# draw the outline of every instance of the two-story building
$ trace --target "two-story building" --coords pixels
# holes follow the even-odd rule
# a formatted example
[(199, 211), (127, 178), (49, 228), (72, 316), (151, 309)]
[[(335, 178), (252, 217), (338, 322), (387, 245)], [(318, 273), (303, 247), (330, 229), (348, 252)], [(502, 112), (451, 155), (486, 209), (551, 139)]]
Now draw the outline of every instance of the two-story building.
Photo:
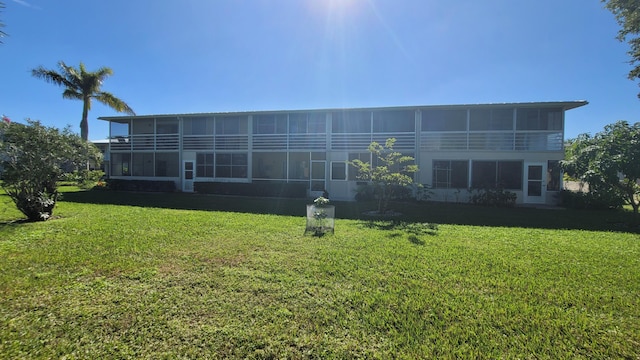
[(335, 200), (351, 200), (358, 185), (356, 170), (347, 163), (352, 159), (372, 160), (367, 148), (373, 140), (384, 144), (387, 138), (396, 138), (395, 150), (414, 157), (420, 170), (415, 176), (418, 183), (429, 185), (433, 190), (432, 200), (450, 201), (466, 194), (466, 189), (484, 187), (501, 187), (518, 194), (518, 203), (553, 203), (553, 194), (561, 190), (561, 172), (558, 164), (564, 157), (564, 117), (565, 111), (586, 105), (586, 100), (552, 102), (410, 106), (365, 108), (265, 111), (105, 117), (99, 118), (110, 123), (109, 147), (105, 167), (109, 177), (118, 179), (171, 180), (184, 192), (193, 191), (194, 182), (292, 182), (305, 183), (311, 196), (320, 195), (325, 189)]

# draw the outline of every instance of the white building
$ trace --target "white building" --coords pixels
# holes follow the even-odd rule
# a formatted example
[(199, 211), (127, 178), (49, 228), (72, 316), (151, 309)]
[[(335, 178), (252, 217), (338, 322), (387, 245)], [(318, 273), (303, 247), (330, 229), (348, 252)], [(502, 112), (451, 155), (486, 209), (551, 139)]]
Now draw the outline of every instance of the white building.
[(110, 123), (110, 144), (105, 166), (109, 177), (117, 179), (172, 180), (181, 191), (191, 192), (197, 182), (239, 182), (259, 185), (267, 183), (289, 183), (304, 184), (310, 196), (320, 195), (324, 189), (336, 200), (351, 200), (358, 183), (355, 170), (346, 163), (356, 158), (371, 161), (367, 146), (373, 141), (384, 143), (387, 138), (396, 138), (395, 149), (415, 158), (420, 170), (416, 175), (416, 181), (431, 186), (434, 192), (433, 200), (455, 199), (464, 190), (477, 187), (501, 187), (518, 194), (517, 203), (552, 203), (562, 184), (558, 161), (564, 158), (564, 112), (585, 105), (586, 101), (549, 102), (420, 106), (300, 110), (101, 117)]

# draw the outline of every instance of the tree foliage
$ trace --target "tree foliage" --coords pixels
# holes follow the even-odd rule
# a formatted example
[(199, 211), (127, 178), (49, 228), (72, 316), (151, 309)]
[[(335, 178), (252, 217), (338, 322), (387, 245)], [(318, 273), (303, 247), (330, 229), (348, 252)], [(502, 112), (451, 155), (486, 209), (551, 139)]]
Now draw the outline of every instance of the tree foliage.
[[(6, 36), (6, 33), (4, 31), (0, 30), (0, 39), (2, 38)], [(5, 6), (3, 2), (0, 2), (0, 11), (2, 8), (3, 10)], [(4, 27), (5, 26), (3, 22), (0, 19), (0, 29)], [(2, 44), (2, 41), (0, 40), (0, 44)]]
[(88, 113), (91, 108), (92, 98), (119, 112), (123, 112), (135, 116), (135, 112), (122, 100), (107, 92), (102, 91), (101, 87), (105, 79), (113, 74), (113, 70), (107, 67), (102, 67), (93, 72), (88, 72), (81, 61), (77, 69), (60, 61), (58, 64), (60, 72), (39, 67), (32, 70), (32, 75), (36, 77), (65, 88), (62, 95), (66, 99), (73, 99), (83, 101), (83, 111), (80, 125), (81, 135), (81, 139), (88, 140)]
[(378, 201), (378, 213), (383, 214), (387, 211), (389, 200), (393, 198), (399, 190), (414, 183), (413, 174), (418, 171), (418, 166), (414, 164), (414, 158), (393, 150), (396, 138), (388, 138), (384, 146), (374, 141), (369, 145), (368, 150), (373, 156), (377, 163), (375, 166), (367, 162), (358, 159), (348, 162), (358, 170), (358, 179), (370, 182), (374, 187), (374, 193)]
[(101, 154), (95, 145), (82, 139), (67, 128), (61, 131), (52, 127), (46, 127), (37, 121), (27, 120), (27, 125), (16, 123), (0, 123), (0, 167), (2, 171), (2, 186), (21, 212), (31, 221), (43, 221), (50, 218), (59, 196), (57, 182), (63, 173), (64, 168), (78, 168), (85, 165), (88, 159), (100, 164)]
[[(636, 80), (640, 79), (640, 0), (601, 0), (605, 5), (614, 15), (621, 28), (618, 33), (618, 40), (627, 42), (630, 47), (628, 53), (631, 58), (630, 63), (633, 67), (627, 76), (631, 80)], [(640, 92), (637, 96), (640, 97)]]
[(566, 158), (562, 163), (563, 170), (570, 176), (589, 183), (589, 191), (599, 195), (604, 198), (611, 197), (619, 199), (632, 206), (636, 214), (640, 205), (640, 187), (638, 183), (640, 179), (640, 122), (632, 125), (625, 121), (621, 121), (605, 126), (604, 131), (592, 136), (583, 133), (575, 139), (571, 140), (567, 152)]

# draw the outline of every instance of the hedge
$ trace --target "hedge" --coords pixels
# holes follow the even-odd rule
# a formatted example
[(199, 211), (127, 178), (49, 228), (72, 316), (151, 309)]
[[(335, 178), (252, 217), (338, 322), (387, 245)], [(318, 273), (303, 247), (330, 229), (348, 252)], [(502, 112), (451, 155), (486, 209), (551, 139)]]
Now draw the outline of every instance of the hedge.
[(308, 184), (304, 183), (261, 182), (247, 183), (223, 182), (194, 182), (194, 190), (198, 193), (207, 194), (230, 195), (265, 197), (296, 198), (305, 198), (307, 195)]
[(134, 180), (112, 179), (106, 179), (107, 185), (110, 190), (131, 191), (156, 192), (172, 192), (176, 190), (175, 182), (168, 180)]

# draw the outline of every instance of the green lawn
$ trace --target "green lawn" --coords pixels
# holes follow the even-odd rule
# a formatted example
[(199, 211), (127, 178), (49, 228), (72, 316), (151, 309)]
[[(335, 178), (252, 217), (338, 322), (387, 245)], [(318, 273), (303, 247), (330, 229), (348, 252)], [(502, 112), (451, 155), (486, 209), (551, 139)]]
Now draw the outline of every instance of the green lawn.
[[(0, 358), (293, 358), (551, 358), (640, 358), (640, 238), (628, 212), (599, 212), (528, 209), (493, 209), (451, 204), (394, 204), (406, 214), (401, 224), (367, 220), (359, 214), (371, 204), (338, 203), (335, 234), (322, 237), (304, 236), (304, 201), (255, 199), (177, 194), (142, 194), (70, 191), (56, 209), (56, 218), (45, 223), (24, 223), (6, 195), (0, 195)], [(437, 232), (416, 235), (409, 232), (422, 222), (439, 223)]]

